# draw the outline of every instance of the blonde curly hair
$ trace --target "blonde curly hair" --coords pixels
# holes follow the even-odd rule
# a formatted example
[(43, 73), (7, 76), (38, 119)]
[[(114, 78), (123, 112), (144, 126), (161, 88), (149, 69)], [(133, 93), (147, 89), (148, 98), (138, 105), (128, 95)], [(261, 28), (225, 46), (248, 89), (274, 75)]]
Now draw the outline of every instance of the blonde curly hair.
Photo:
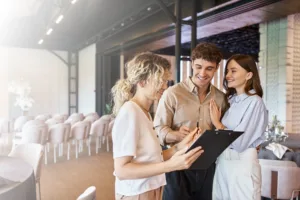
[(126, 65), (127, 78), (119, 80), (113, 87), (111, 91), (114, 103), (113, 114), (116, 116), (119, 110), (125, 102), (129, 100), (135, 95), (136, 89), (137, 84), (141, 81), (147, 81), (153, 77), (153, 85), (155, 89), (159, 90), (161, 86), (165, 72), (170, 70), (171, 66), (168, 60), (162, 57), (155, 54), (148, 52), (144, 52), (146, 53), (141, 53), (137, 55), (132, 59)]

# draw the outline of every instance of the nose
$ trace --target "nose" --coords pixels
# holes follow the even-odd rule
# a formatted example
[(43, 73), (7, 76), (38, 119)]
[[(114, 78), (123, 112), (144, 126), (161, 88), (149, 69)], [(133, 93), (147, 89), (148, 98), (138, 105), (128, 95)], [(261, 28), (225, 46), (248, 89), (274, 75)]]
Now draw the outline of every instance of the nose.
[(231, 73), (228, 71), (225, 77), (227, 79), (231, 77)]
[(201, 77), (205, 77), (206, 76), (206, 72), (205, 69), (200, 69), (199, 73)]

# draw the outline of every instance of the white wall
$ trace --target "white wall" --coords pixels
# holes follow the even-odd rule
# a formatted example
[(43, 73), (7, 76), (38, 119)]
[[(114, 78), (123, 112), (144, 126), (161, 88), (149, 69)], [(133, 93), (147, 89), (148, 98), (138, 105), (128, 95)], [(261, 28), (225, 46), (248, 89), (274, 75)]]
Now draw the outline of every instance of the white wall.
[[(45, 50), (0, 47), (0, 117), (15, 117), (21, 115), (21, 111), (20, 108), (13, 105), (15, 101), (15, 96), (8, 93), (7, 87), (10, 82), (14, 80), (17, 81), (21, 79), (30, 83), (32, 90), (31, 95), (35, 101), (34, 105), (29, 112), (29, 115), (36, 115), (42, 113), (48, 113), (52, 114), (57, 113), (68, 113), (68, 68), (64, 63), (51, 53)], [(67, 52), (56, 52), (64, 58), (67, 58)]]
[(94, 44), (87, 47), (79, 52), (79, 91), (78, 98), (79, 102), (78, 107), (78, 111), (81, 113), (87, 114), (91, 112), (95, 112), (95, 80), (96, 58), (96, 45)]
[(6, 119), (9, 115), (9, 109), (8, 104), (9, 100), (8, 95), (8, 65), (7, 60), (8, 62), (7, 56), (8, 58), (8, 52), (6, 51), (2, 51), (0, 47), (0, 118), (2, 117), (6, 117)]

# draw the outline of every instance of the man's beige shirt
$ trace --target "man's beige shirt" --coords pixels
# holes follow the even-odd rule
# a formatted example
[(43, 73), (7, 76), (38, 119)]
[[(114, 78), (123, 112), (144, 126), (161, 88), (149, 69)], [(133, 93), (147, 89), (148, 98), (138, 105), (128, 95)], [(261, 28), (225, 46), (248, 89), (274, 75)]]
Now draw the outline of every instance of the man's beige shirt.
[(209, 108), (210, 106), (210, 99), (214, 99), (217, 105), (222, 108), (222, 115), (226, 110), (227, 106), (227, 102), (225, 99), (225, 94), (212, 85), (211, 84), (210, 89), (207, 94), (205, 99), (201, 104), (198, 96), (198, 92), (197, 88), (189, 77), (187, 79), (167, 89), (164, 93), (159, 102), (156, 112), (154, 120), (154, 126), (158, 134), (161, 144), (165, 146), (165, 138), (167, 134), (171, 131), (176, 131), (182, 126), (187, 126), (192, 130), (197, 127), (197, 122), (199, 122), (199, 126), (202, 131), (209, 130), (214, 128), (211, 120)]

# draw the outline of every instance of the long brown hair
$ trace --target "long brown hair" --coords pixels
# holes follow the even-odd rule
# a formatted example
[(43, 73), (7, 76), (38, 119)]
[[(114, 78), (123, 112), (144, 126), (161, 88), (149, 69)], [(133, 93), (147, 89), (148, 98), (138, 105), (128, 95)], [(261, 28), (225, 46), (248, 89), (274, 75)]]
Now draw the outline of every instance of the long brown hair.
[[(228, 88), (228, 81), (226, 80), (226, 76), (228, 72), (228, 64), (233, 60), (235, 61), (243, 68), (248, 72), (252, 72), (253, 74), (252, 78), (248, 80), (247, 81), (244, 89), (246, 94), (251, 96), (252, 95), (257, 95), (261, 97), (263, 96), (263, 91), (262, 89), (258, 71), (257, 66), (254, 60), (251, 56), (247, 55), (238, 54), (231, 56), (227, 61), (225, 68), (225, 72), (224, 76), (223, 85), (226, 90), (226, 96), (227, 98), (231, 98), (235, 93), (236, 95), (236, 89), (232, 88)], [(251, 90), (254, 89), (256, 93), (250, 93), (249, 91)]]

